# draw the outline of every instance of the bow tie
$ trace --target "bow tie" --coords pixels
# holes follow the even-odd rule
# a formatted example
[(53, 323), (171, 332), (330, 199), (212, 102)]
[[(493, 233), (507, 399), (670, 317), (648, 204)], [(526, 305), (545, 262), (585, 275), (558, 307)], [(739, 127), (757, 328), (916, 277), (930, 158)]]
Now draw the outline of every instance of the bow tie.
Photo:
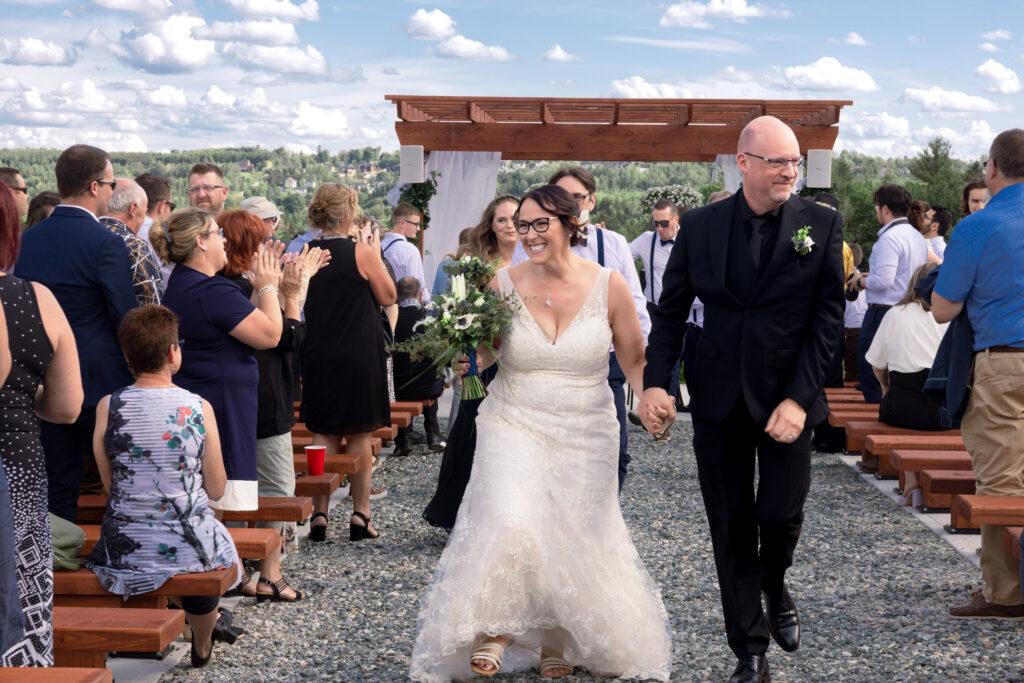
[(587, 246), (588, 238), (586, 237), (581, 237), (583, 238), (579, 238), (577, 242), (578, 246), (585, 247)]
[(662, 239), (660, 240), (661, 246), (664, 246), (670, 244), (674, 244), (674, 238), (670, 239)]

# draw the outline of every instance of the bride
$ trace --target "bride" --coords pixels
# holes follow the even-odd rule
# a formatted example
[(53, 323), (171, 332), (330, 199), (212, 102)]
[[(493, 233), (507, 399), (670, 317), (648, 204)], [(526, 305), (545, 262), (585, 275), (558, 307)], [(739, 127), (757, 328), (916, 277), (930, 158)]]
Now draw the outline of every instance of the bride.
[[(447, 546), (421, 604), (409, 677), (417, 681), (435, 682), (539, 667), (541, 675), (557, 679), (580, 667), (600, 676), (668, 680), (671, 666), (671, 633), (659, 590), (642, 565), (623, 520), (617, 496), (618, 430), (612, 394), (605, 378), (611, 342), (633, 388), (642, 387), (644, 341), (630, 291), (621, 275), (570, 253), (577, 240), (578, 208), (572, 196), (560, 187), (548, 184), (527, 194), (517, 207), (516, 227), (530, 260), (498, 272), (491, 286), (503, 293), (517, 292), (521, 306), (502, 336), (500, 367), (477, 418), (478, 441), (472, 474)], [(481, 349), (482, 364), (494, 361)]]

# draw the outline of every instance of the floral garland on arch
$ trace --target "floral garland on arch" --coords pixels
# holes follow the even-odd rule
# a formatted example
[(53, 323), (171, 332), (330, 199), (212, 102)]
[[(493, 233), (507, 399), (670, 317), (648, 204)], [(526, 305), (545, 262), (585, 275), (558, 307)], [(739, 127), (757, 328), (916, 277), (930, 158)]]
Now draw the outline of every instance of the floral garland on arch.
[(395, 351), (408, 353), (412, 361), (429, 359), (440, 377), (446, 367), (455, 367), (461, 357), (468, 356), (470, 361), (469, 372), (462, 378), (461, 399), (480, 399), (488, 394), (480, 378), (476, 358), (476, 348), (482, 346), (498, 357), (492, 342), (511, 321), (519, 304), (515, 293), (504, 295), (488, 287), (501, 261), (485, 262), (478, 258), (468, 256), (442, 268), (452, 278), (449, 292), (434, 297), (425, 307), (426, 317), (413, 327), (424, 332), (392, 347)]

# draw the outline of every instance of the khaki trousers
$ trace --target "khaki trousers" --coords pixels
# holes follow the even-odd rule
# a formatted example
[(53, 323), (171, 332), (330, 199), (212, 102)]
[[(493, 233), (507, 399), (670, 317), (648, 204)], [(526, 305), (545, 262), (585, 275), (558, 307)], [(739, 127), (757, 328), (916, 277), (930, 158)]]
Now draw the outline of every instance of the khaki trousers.
[[(292, 451), (291, 432), (257, 440), (258, 494), (263, 497), (291, 497), (295, 495), (295, 475)], [(295, 522), (261, 522), (256, 524), (256, 528), (269, 528), (278, 530), (287, 540), (294, 536)]]
[[(961, 426), (964, 443), (970, 453), (977, 482), (976, 493), (980, 495), (1024, 496), (1024, 353), (995, 353), (985, 350), (976, 354), (972, 366), (971, 395)], [(1002, 545), (1003, 526), (982, 524), (981, 528), (982, 540), (981, 566), (984, 583), (983, 595), (991, 602), (1001, 605), (1018, 605), (1024, 603), (1020, 585), (1018, 561)]]

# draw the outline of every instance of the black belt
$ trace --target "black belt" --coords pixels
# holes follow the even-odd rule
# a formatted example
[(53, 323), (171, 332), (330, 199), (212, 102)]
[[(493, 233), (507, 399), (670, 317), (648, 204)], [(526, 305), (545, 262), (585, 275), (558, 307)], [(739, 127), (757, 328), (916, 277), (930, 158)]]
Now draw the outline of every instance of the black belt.
[(986, 349), (986, 350), (992, 353), (1024, 353), (1024, 348), (1019, 347), (1003, 346), (993, 346)]
[(879, 304), (871, 303), (866, 304), (869, 308), (873, 308), (888, 309), (892, 308), (892, 305)]

